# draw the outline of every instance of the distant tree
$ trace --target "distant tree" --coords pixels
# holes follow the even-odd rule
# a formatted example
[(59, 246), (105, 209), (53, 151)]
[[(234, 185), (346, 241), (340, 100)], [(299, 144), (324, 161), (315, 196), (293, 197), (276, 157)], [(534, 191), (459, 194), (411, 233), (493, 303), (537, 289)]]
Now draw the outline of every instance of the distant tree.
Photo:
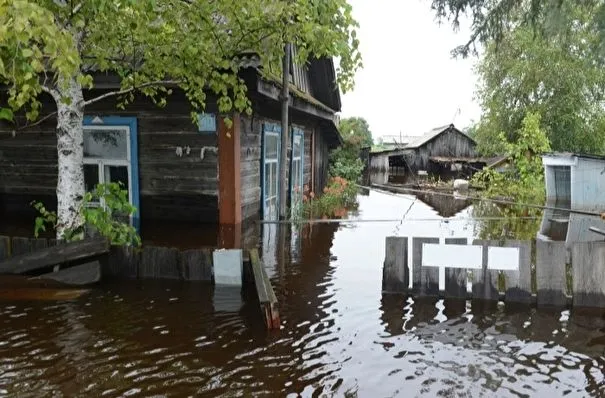
[[(466, 41), (454, 50), (454, 54), (464, 56), (475, 53), (477, 49), (477, 44), (500, 43), (511, 31), (520, 26), (530, 27), (535, 34), (550, 37), (558, 36), (567, 34), (578, 26), (576, 10), (580, 9), (595, 17), (586, 23), (601, 36), (605, 36), (605, 2), (592, 0), (471, 0), (430, 0), (431, 8), (435, 13), (439, 21), (447, 20), (452, 23), (454, 29), (459, 29), (461, 17), (470, 18), (471, 28), (471, 34)], [(605, 49), (603, 45), (599, 44), (601, 55)]]
[(531, 27), (523, 25), (516, 27), (499, 42), (488, 43), (477, 68), (480, 81), (477, 96), (483, 111), (475, 136), (480, 152), (487, 154), (501, 154), (504, 149), (498, 135), (504, 131), (509, 142), (516, 141), (524, 118), (529, 112), (541, 115), (541, 125), (550, 141), (553, 150), (595, 153), (602, 153), (605, 149), (605, 111), (602, 105), (605, 100), (605, 67), (594, 60), (593, 50), (600, 39), (589, 24), (594, 17), (581, 7), (567, 9), (570, 14), (578, 23), (576, 28), (572, 29), (565, 35), (547, 38), (541, 35), (535, 35)]
[[(0, 119), (10, 119), (15, 112), (24, 110), (30, 122), (37, 119), (41, 105), (39, 97), (42, 92), (51, 96), (55, 103), (57, 126), (58, 180), (57, 189), (57, 238), (62, 238), (68, 230), (81, 230), (85, 220), (79, 211), (85, 194), (83, 168), (83, 116), (86, 107), (109, 97), (118, 97), (122, 106), (129, 103), (137, 92), (151, 98), (162, 107), (174, 87), (184, 90), (195, 113), (204, 109), (208, 90), (218, 96), (218, 109), (222, 113), (251, 110), (245, 83), (238, 75), (242, 52), (258, 54), (262, 65), (279, 65), (286, 43), (292, 43), (298, 49), (296, 61), (302, 63), (312, 56), (338, 57), (340, 66), (336, 77), (343, 92), (352, 87), (354, 73), (361, 63), (351, 6), (344, 0), (286, 2), (282, 0), (50, 0), (0, 0), (0, 86), (7, 89), (0, 97)], [(120, 89), (85, 99), (84, 90), (94, 86), (89, 66), (94, 66), (100, 73), (112, 72), (120, 79)]]
[(373, 139), (372, 134), (370, 130), (369, 125), (366, 120), (362, 117), (352, 117), (348, 118), (345, 118), (341, 120), (339, 125), (339, 129), (343, 137), (347, 138), (347, 137), (351, 136), (355, 137), (358, 142), (360, 147), (371, 147), (373, 144)]

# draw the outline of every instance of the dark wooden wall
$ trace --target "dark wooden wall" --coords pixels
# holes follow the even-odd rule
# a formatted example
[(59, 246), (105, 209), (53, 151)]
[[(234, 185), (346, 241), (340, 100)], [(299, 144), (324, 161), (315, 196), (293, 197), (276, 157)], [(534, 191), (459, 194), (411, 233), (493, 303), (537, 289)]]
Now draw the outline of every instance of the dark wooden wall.
[(327, 185), (329, 174), (329, 147), (325, 140), (321, 139), (321, 133), (316, 134), (317, 139), (315, 143), (314, 164), (313, 163), (314, 171), (314, 175), (313, 188), (314, 192), (322, 192), (323, 188)]
[(241, 147), (241, 156), (240, 160), (241, 168), (241, 182), (242, 186), (241, 191), (242, 220), (259, 219), (261, 208), (261, 174), (262, 150), (261, 146), (262, 126), (265, 120), (254, 115), (248, 117), (241, 115), (240, 131), (241, 135), (240, 141)]
[(412, 169), (417, 170), (427, 170), (429, 167), (429, 158), (434, 156), (451, 157), (478, 157), (477, 153), (475, 149), (475, 143), (468, 137), (454, 130), (448, 130), (413, 151), (413, 155), (406, 156), (406, 160)]
[[(114, 98), (99, 102), (87, 107), (86, 116), (121, 116), (136, 117), (138, 126), (140, 205), (141, 219), (166, 219), (213, 223), (218, 220), (217, 187), (218, 178), (216, 149), (217, 145), (217, 134), (199, 134), (190, 116), (190, 107), (185, 96), (180, 91), (168, 97), (168, 105), (161, 109), (143, 96), (138, 97), (124, 110), (118, 109)], [(55, 195), (57, 176), (57, 161), (55, 128), (57, 119), (51, 118), (46, 122), (18, 133), (13, 138), (10, 125), (0, 123), (0, 213), (20, 210), (27, 214), (31, 213), (27, 199), (34, 198), (47, 200)], [(52, 112), (55, 108), (49, 98), (43, 98), (45, 112)], [(182, 156), (176, 156), (179, 146), (183, 151)], [(213, 104), (209, 103), (207, 111), (212, 112)], [(92, 96), (102, 93), (97, 91), (87, 95)], [(200, 156), (204, 147), (204, 157)]]

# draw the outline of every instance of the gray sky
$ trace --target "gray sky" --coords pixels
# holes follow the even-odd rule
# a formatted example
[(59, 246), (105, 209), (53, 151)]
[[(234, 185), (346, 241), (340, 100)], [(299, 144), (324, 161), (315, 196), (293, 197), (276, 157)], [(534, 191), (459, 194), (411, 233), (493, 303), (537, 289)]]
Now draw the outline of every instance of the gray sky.
[[(354, 16), (361, 25), (358, 33), (364, 68), (357, 72), (354, 91), (343, 94), (341, 117), (362, 116), (368, 121), (374, 137), (397, 134), (401, 131), (405, 135), (419, 135), (435, 127), (453, 122), (460, 128), (466, 127), (471, 120), (478, 120), (481, 111), (473, 99), (476, 81), (472, 68), (476, 59), (452, 59), (450, 51), (469, 37), (467, 28), (455, 33), (449, 23), (438, 25), (430, 8), (430, 0), (348, 0), (354, 9)], [(453, 119), (458, 108), (461, 112)]]

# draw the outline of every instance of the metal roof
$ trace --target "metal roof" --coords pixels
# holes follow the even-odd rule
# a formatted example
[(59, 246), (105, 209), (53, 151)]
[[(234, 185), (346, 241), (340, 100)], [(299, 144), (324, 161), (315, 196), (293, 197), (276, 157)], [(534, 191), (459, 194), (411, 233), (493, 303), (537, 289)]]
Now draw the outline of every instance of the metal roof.
[(551, 153), (547, 153), (543, 154), (543, 157), (576, 157), (590, 159), (601, 160), (605, 160), (605, 155), (587, 154), (568, 152), (549, 152)]

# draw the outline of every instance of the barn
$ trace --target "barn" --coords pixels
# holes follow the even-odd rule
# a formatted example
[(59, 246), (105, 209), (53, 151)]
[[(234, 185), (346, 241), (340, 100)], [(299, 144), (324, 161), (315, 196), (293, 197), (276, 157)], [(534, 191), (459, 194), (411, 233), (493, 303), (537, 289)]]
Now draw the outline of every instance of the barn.
[[(166, 107), (158, 107), (144, 96), (139, 96), (125, 109), (118, 109), (114, 97), (97, 102), (86, 108), (84, 127), (85, 183), (88, 189), (97, 183), (121, 181), (128, 189), (130, 202), (139, 209), (131, 221), (140, 230), (143, 240), (170, 239), (176, 244), (191, 238), (197, 246), (206, 240), (211, 244), (215, 243), (218, 227), (225, 226), (236, 231), (230, 239), (241, 239), (238, 235), (259, 219), (273, 220), (278, 217), (279, 179), (281, 140), (280, 81), (262, 74), (257, 57), (249, 56), (239, 73), (246, 83), (252, 104), (252, 114), (232, 114), (233, 125), (227, 126), (217, 111), (216, 101), (209, 92), (206, 113), (198, 114), (199, 124), (192, 122), (191, 108), (184, 94), (176, 90), (168, 99)], [(328, 152), (341, 143), (337, 115), (341, 105), (332, 58), (311, 59), (304, 65), (292, 64), (290, 70), (290, 124), (288, 166), (290, 173), (288, 199), (291, 203), (302, 190), (295, 188), (307, 185), (319, 193), (325, 185), (328, 175)], [(56, 118), (44, 118), (57, 110), (50, 98), (43, 97), (42, 123), (23, 129), (24, 119), (18, 117), (15, 124), (0, 122), (0, 233), (21, 233), (20, 226), (32, 233), (35, 213), (30, 204), (32, 200), (42, 201), (51, 209), (56, 206), (57, 163)], [(87, 99), (119, 88), (119, 81), (113, 74), (93, 73), (95, 88), (84, 93)], [(171, 222), (178, 226), (178, 233), (166, 234)]]
[(446, 177), (468, 176), (475, 170), (483, 168), (487, 162), (478, 156), (476, 149), (476, 142), (469, 136), (451, 124), (449, 125), (435, 128), (422, 135), (409, 140), (402, 148), (388, 150), (370, 154), (370, 170), (381, 171), (387, 168), (391, 169), (396, 168), (398, 172), (415, 175), (424, 173)]

